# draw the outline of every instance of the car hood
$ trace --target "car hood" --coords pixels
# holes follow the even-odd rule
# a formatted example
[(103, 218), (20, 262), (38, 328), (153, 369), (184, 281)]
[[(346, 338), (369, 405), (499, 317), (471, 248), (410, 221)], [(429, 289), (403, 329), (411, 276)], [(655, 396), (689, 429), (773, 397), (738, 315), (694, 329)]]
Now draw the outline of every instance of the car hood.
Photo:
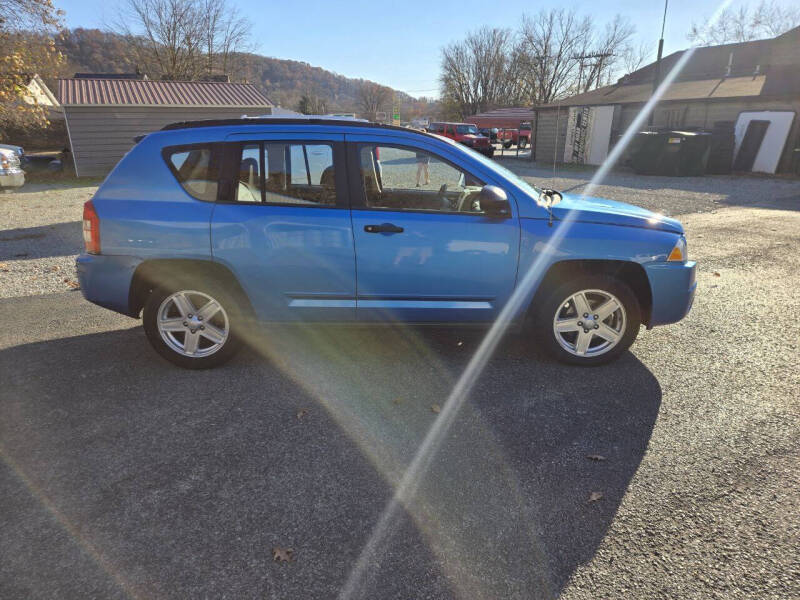
[(564, 194), (562, 200), (552, 208), (554, 217), (561, 220), (566, 218), (570, 212), (576, 211), (575, 217), (577, 221), (605, 224), (646, 228), (673, 232), (682, 234), (684, 230), (680, 222), (675, 219), (632, 205), (602, 198), (592, 197), (583, 197), (578, 195)]

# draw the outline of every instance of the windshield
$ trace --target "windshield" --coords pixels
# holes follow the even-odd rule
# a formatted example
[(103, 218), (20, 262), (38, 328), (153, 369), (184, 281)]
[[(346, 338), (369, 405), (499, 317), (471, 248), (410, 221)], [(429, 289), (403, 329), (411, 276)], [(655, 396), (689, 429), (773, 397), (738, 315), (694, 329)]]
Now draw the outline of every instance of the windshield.
[(464, 147), (464, 150), (468, 151), (471, 157), (479, 161), (485, 166), (494, 172), (509, 180), (529, 195), (535, 200), (539, 197), (541, 190), (530, 184), (510, 170), (504, 167), (494, 160), (490, 159), (475, 151)]
[(460, 134), (470, 134), (477, 135), (478, 133), (477, 127), (473, 125), (457, 125), (457, 132)]

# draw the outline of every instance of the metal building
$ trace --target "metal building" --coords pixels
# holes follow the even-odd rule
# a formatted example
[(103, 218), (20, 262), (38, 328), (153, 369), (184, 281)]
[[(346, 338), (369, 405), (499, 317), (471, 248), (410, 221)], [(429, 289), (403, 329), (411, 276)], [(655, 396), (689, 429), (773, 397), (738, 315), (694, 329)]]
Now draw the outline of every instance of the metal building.
[(160, 81), (137, 78), (97, 77), (84, 76), (59, 80), (59, 99), (64, 111), (69, 142), (77, 176), (102, 176), (108, 173), (132, 146), (136, 136), (154, 131), (176, 121), (204, 119), (237, 118), (245, 114), (256, 115), (271, 114), (273, 103), (252, 84), (205, 81)]
[[(727, 158), (728, 169), (767, 172), (793, 172), (800, 157), (800, 56), (800, 26), (774, 38), (700, 48), (696, 49), (654, 108), (652, 127), (679, 130), (706, 130), (725, 133), (730, 136), (730, 154)], [(625, 132), (652, 94), (656, 65), (650, 64), (620, 79), (617, 83), (534, 108), (537, 115), (533, 135), (534, 159), (545, 162), (583, 162), (589, 164), (600, 164), (621, 135)], [(662, 78), (676, 65), (686, 51), (680, 51), (663, 58), (660, 70)], [(639, 130), (647, 129), (647, 121)]]

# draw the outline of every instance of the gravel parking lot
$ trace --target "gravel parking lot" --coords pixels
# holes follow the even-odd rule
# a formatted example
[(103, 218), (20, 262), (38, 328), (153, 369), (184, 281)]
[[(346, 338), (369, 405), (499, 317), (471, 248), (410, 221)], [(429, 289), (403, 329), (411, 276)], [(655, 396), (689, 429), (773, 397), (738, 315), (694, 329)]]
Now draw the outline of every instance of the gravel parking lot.
[[(139, 322), (90, 305), (70, 285), (79, 248), (81, 208), (93, 187), (32, 187), (23, 193), (0, 195), (0, 496), (0, 598), (233, 597), (336, 598), (400, 476), (444, 399), (481, 339), (478, 332), (337, 328), (272, 332), (222, 370), (194, 373), (174, 369), (149, 349)], [(800, 390), (797, 274), (800, 269), (800, 181), (752, 177), (660, 178), (613, 173), (595, 194), (680, 216), (687, 229), (690, 256), (699, 261), (698, 297), (686, 321), (643, 333), (630, 352), (608, 367), (585, 370), (549, 363), (524, 336), (509, 336), (500, 346), (472, 393), (422, 486), (369, 563), (371, 572), (358, 598), (799, 598)], [(561, 170), (508, 159), (503, 163), (539, 185), (579, 191), (591, 172)], [(273, 561), (275, 547), (294, 550), (290, 563)]]

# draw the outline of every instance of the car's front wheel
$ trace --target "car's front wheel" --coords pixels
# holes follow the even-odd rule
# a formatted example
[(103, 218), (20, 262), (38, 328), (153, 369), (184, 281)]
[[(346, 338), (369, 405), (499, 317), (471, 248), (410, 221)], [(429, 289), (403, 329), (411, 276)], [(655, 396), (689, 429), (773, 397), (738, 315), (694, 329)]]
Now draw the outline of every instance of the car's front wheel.
[(199, 285), (197, 289), (155, 289), (148, 298), (143, 309), (143, 323), (146, 334), (153, 347), (162, 357), (179, 366), (192, 369), (201, 369), (215, 367), (229, 360), (239, 348), (240, 344), (233, 330), (234, 321), (237, 317), (236, 305), (223, 291)]
[(535, 326), (538, 339), (542, 341), (548, 354), (565, 363), (583, 366), (599, 365), (612, 361), (629, 348), (637, 336), (641, 323), (641, 311), (637, 298), (626, 284), (618, 279), (602, 276), (591, 276), (571, 280), (555, 287), (547, 292), (536, 313)]

